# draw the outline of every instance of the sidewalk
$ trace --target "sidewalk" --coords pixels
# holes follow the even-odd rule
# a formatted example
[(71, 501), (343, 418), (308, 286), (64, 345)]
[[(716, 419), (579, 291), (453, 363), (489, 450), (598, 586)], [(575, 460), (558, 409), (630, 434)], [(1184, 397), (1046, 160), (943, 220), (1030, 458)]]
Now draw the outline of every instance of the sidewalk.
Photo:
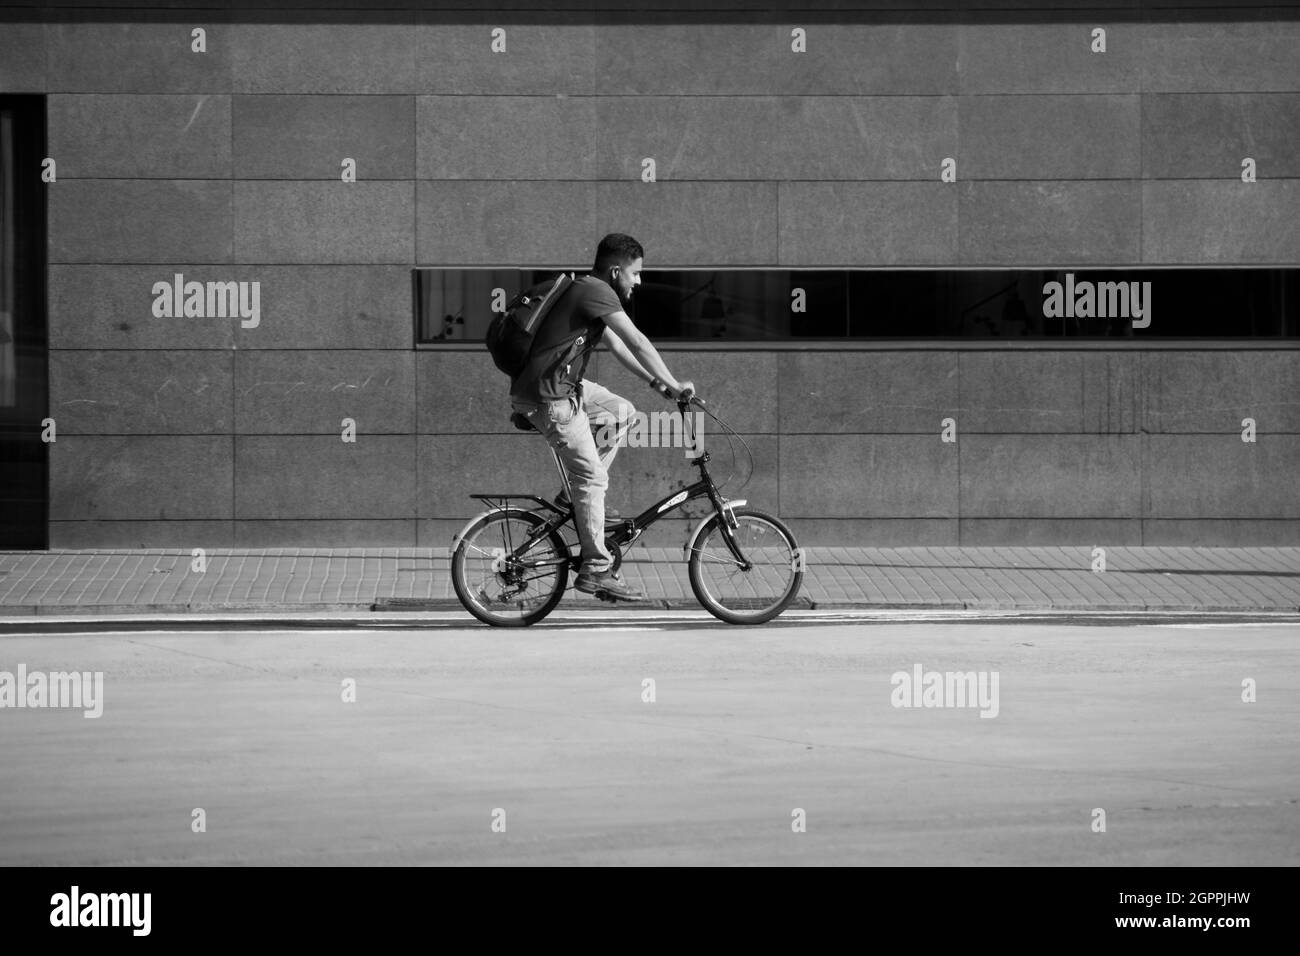
[[(812, 547), (805, 549), (807, 571), (797, 606), (818, 608), (1049, 609), (1117, 611), (1300, 611), (1300, 548), (1107, 548), (1105, 572), (1092, 572), (1092, 548), (1091, 547), (891, 548)], [(191, 553), (177, 550), (113, 551), (0, 552), (0, 615), (245, 611), (361, 611), (459, 607), (450, 583), (446, 548), (383, 549), (244, 549), (208, 551), (205, 572), (191, 571)], [(648, 601), (624, 607), (697, 608), (679, 548), (636, 549), (622, 566), (625, 578), (645, 591)], [(564, 607), (613, 607), (571, 590)]]

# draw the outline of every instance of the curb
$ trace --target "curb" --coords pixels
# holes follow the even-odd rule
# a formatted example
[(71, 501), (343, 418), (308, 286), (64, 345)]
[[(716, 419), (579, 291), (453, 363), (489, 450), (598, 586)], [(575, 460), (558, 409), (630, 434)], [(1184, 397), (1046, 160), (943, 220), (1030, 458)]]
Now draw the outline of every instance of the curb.
[[(371, 612), (376, 608), (373, 601), (359, 602), (309, 603), (280, 604), (248, 603), (140, 604), (68, 605), (49, 604), (0, 606), (0, 620), (7, 616), (76, 615), (90, 616), (99, 615), (144, 614), (263, 613), (278, 612), (302, 613), (345, 612)], [(459, 602), (453, 600), (447, 607), (460, 607)]]

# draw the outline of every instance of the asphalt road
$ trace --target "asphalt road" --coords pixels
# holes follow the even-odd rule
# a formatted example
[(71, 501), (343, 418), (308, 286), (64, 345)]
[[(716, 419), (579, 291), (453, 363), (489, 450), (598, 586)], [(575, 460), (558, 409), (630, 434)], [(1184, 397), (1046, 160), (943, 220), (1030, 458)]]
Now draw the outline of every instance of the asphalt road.
[[(11, 621), (0, 639), (0, 672), (103, 671), (102, 717), (69, 708), (0, 708), (0, 864), (482, 864), (1294, 865), (1300, 862), (1300, 622), (1146, 625), (1059, 623), (850, 621), (847, 615), (787, 615), (774, 627), (737, 630), (694, 614), (624, 613), (508, 631), (465, 625), (464, 614), (431, 615), (367, 629), (320, 621), (314, 628), (180, 630), (164, 619), (147, 628), (30, 634)], [(895, 673), (911, 674), (925, 671), (984, 673), (984, 706), (896, 706)], [(1245, 679), (1255, 681), (1255, 702), (1242, 702)], [(345, 702), (345, 681), (355, 681), (355, 702)], [(205, 832), (195, 832), (195, 809), (202, 809)]]

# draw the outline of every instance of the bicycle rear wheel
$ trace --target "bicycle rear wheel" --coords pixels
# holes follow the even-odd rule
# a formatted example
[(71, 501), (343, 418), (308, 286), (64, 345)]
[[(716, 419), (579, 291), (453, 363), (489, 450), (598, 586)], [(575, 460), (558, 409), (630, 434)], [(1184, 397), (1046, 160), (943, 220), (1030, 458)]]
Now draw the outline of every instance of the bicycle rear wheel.
[[(547, 521), (539, 514), (515, 508), (487, 512), (466, 530), (453, 549), (451, 565), (452, 584), (458, 598), (468, 611), (481, 621), (494, 626), (526, 626), (541, 620), (560, 602), (567, 584), (570, 558), (568, 546), (557, 530), (538, 534)], [(513, 553), (527, 544), (532, 537), (536, 539), (520, 554)]]
[(697, 599), (715, 617), (732, 624), (761, 624), (778, 616), (795, 598), (803, 578), (802, 555), (791, 532), (781, 521), (763, 512), (746, 508), (733, 509), (738, 526), (730, 531), (737, 548), (748, 564), (747, 568), (738, 561), (724, 539), (724, 524), (717, 514), (704, 526), (695, 540), (688, 564), (691, 587)]

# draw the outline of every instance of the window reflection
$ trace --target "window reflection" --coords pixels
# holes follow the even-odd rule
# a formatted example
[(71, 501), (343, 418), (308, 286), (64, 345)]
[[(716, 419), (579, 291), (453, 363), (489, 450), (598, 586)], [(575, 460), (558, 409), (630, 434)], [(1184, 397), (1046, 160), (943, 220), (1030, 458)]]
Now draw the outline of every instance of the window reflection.
[[(715, 341), (794, 341), (812, 339), (1017, 339), (1022, 340), (1144, 338), (1299, 338), (1300, 269), (979, 270), (730, 270), (645, 270), (629, 310), (638, 326), (654, 340)], [(416, 269), (418, 342), (482, 341), (491, 316), (492, 289), (503, 289), (506, 297), (553, 274), (545, 270)], [(1055, 283), (1079, 297), (1053, 311), (1047, 290)], [(1097, 295), (1081, 293), (1085, 284), (1097, 288)], [(1138, 293), (1149, 283), (1149, 302)]]

